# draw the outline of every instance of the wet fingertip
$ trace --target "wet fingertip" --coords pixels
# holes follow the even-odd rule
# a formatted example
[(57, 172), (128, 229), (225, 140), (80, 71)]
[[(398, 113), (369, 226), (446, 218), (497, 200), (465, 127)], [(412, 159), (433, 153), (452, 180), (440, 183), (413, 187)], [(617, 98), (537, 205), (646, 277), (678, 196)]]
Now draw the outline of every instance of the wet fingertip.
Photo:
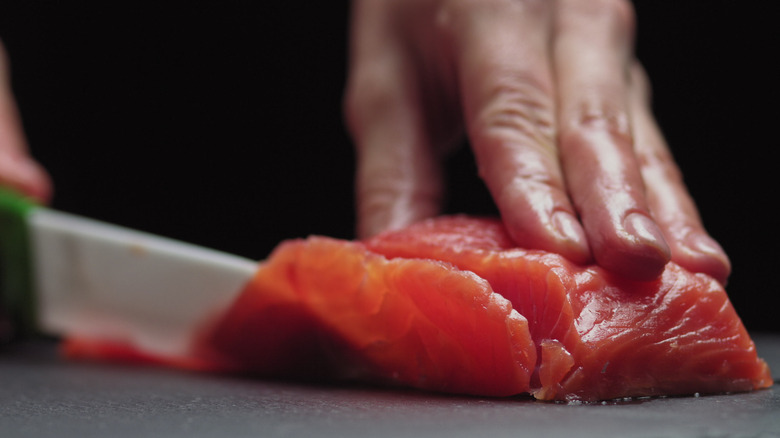
[(719, 244), (707, 234), (697, 233), (688, 235), (682, 242), (683, 254), (681, 257), (674, 257), (681, 259), (678, 263), (690, 271), (704, 273), (714, 278), (720, 283), (725, 286), (731, 271), (731, 264), (729, 259), (725, 252)]
[(591, 258), (590, 251), (585, 233), (578, 219), (571, 213), (564, 211), (557, 211), (552, 215), (551, 222), (557, 239), (561, 247), (558, 251), (571, 260), (581, 264), (589, 262)]
[(671, 250), (660, 229), (651, 218), (640, 212), (632, 212), (625, 217), (622, 223), (622, 231), (620, 227), (609, 230), (618, 231), (614, 234), (607, 234), (608, 238), (597, 238), (593, 250), (597, 264), (616, 275), (634, 280), (645, 281), (650, 281), (658, 279), (664, 271), (671, 258)]
[(635, 212), (631, 212), (623, 221), (624, 230), (631, 236), (634, 245), (639, 245), (650, 248), (656, 251), (659, 259), (668, 262), (671, 258), (671, 249), (658, 225), (649, 217), (641, 213)]

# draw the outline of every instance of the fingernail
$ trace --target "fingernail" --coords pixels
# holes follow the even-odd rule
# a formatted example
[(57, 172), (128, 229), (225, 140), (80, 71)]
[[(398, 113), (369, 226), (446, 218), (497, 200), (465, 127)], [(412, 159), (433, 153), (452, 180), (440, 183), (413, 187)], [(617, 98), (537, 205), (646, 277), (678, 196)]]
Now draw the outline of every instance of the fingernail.
[(666, 256), (666, 258), (671, 258), (671, 251), (660, 229), (652, 219), (643, 214), (634, 212), (629, 214), (623, 221), (623, 225), (625, 230), (642, 244), (648, 245), (655, 248)]
[(686, 237), (683, 244), (692, 252), (706, 255), (721, 261), (727, 272), (730, 270), (730, 262), (726, 253), (718, 243), (708, 235), (696, 233)]
[(720, 245), (710, 237), (704, 234), (697, 233), (689, 235), (686, 239), (686, 245), (692, 250), (721, 257), (725, 255), (725, 253)]
[(579, 262), (589, 259), (589, 251), (586, 237), (583, 229), (578, 219), (573, 215), (564, 211), (556, 211), (552, 217), (552, 223), (555, 231), (559, 238), (568, 242), (572, 250), (578, 254), (569, 256)]
[(722, 284), (725, 285), (731, 270), (731, 264), (728, 257), (723, 249), (716, 241), (706, 234), (702, 233), (692, 233), (684, 238), (683, 243), (685, 251), (700, 264), (687, 266), (688, 270), (692, 268), (694, 272), (703, 272), (713, 277)]

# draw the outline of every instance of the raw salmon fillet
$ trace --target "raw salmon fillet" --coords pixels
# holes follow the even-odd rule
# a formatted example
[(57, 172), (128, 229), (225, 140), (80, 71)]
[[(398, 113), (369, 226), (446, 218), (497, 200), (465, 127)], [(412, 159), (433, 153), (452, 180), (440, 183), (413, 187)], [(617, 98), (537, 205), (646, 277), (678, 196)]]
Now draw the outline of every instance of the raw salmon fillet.
[(159, 358), (126, 346), (85, 339), (71, 339), (64, 344), (70, 356), (160, 363), (192, 369), (250, 372), (261, 376), (354, 379), (454, 393), (501, 396), (529, 393), (540, 400), (593, 401), (626, 397), (748, 391), (773, 385), (767, 364), (757, 357), (755, 347), (724, 291), (715, 280), (670, 263), (659, 280), (650, 282), (628, 281), (594, 266), (580, 267), (555, 254), (515, 248), (499, 220), (454, 216), (430, 220), (362, 242), (317, 237), (283, 242), (264, 263), (231, 308), (205, 329), (188, 358)]
[(460, 269), (470, 271), (487, 280), (494, 290), (509, 300), (517, 311), (527, 318), (539, 359), (530, 383), (530, 390), (536, 398), (548, 400), (602, 400), (622, 397), (746, 391), (771, 386), (772, 381), (767, 364), (757, 357), (754, 345), (720, 284), (704, 274), (693, 274), (670, 262), (660, 279), (652, 282), (632, 281), (617, 277), (597, 266), (580, 267), (555, 254), (515, 249), (500, 221), (462, 217), (426, 221), (400, 231), (387, 233), (370, 240), (367, 245), (370, 250), (390, 257), (435, 259), (451, 263)]

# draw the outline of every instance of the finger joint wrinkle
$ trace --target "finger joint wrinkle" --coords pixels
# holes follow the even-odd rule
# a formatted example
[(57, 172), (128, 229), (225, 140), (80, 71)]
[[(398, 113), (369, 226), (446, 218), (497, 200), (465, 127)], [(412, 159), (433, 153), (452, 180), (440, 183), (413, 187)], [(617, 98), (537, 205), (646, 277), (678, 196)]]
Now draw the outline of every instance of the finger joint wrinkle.
[(627, 113), (613, 104), (603, 103), (585, 103), (581, 105), (574, 122), (577, 131), (601, 131), (605, 132), (613, 139), (624, 144), (633, 144), (633, 136)]
[(476, 129), (477, 134), (502, 141), (519, 142), (524, 144), (541, 146), (545, 151), (555, 153), (554, 143), (555, 131), (551, 99), (536, 87), (529, 85), (497, 85), (491, 92), (486, 105), (478, 118)]

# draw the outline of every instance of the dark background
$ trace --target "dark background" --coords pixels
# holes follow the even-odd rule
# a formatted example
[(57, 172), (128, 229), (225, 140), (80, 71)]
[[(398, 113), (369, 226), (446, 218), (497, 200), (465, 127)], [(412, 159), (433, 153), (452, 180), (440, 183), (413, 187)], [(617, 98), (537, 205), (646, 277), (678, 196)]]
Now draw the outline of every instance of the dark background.
[[(33, 153), (48, 169), (57, 184), (53, 207), (259, 259), (282, 239), (319, 233), (347, 239), (353, 236), (352, 178), (353, 153), (342, 123), (341, 98), (345, 78), (348, 4), (345, 0), (313, 3), (244, 1), (111, 5), (74, 1), (3, 1), (0, 5), (0, 33), (12, 61), (13, 84)], [(775, 318), (777, 254), (776, 171), (777, 68), (768, 66), (777, 49), (776, 28), (766, 2), (730, 0), (666, 2), (637, 0), (638, 32), (637, 51), (654, 84), (655, 111), (711, 233), (731, 255), (734, 271), (727, 290), (750, 330), (780, 330)], [(467, 147), (450, 159), (451, 192), (447, 212), (492, 213), (494, 207), (476, 175)]]

